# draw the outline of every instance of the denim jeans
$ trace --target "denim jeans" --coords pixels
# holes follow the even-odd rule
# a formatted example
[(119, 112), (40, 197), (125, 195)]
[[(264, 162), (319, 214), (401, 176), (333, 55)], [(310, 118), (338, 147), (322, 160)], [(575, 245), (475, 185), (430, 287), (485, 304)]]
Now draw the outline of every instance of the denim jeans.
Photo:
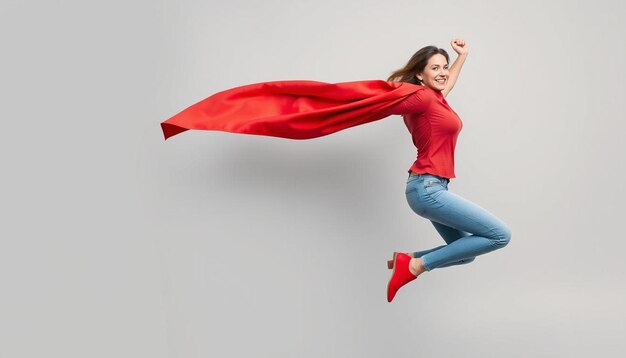
[(416, 214), (430, 220), (439, 234), (443, 237), (446, 244), (427, 250), (415, 252), (413, 257), (421, 257), (423, 265), (428, 271), (432, 269), (470, 263), (478, 256), (506, 246), (510, 240), (511, 232), (507, 225), (493, 214), (474, 203), (458, 195), (448, 191), (449, 179), (429, 174), (408, 175), (406, 190), (406, 197), (409, 205)]

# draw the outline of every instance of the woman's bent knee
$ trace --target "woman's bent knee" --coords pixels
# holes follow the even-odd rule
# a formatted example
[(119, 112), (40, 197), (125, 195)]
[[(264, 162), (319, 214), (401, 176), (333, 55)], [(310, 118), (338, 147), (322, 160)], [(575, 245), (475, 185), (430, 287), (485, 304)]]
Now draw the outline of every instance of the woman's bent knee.
[(507, 225), (503, 224), (496, 231), (495, 239), (497, 244), (499, 247), (503, 247), (507, 245), (510, 241), (511, 237), (511, 231), (510, 229)]

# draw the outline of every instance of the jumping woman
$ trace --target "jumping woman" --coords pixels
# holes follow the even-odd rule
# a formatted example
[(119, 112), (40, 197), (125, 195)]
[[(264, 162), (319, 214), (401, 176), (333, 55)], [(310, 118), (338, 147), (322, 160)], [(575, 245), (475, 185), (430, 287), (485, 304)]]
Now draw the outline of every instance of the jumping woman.
[(448, 67), (449, 57), (445, 50), (432, 46), (422, 48), (413, 55), (405, 67), (392, 73), (388, 80), (406, 82), (422, 86), (420, 90), (401, 102), (385, 110), (384, 115), (401, 114), (419, 154), (410, 169), (405, 193), (409, 205), (416, 214), (429, 220), (447, 244), (427, 250), (410, 253), (394, 253), (393, 260), (388, 262), (388, 267), (394, 270), (388, 284), (387, 298), (390, 303), (400, 288), (424, 272), (439, 268), (470, 263), (478, 256), (506, 246), (511, 236), (510, 230), (505, 223), (491, 213), (474, 203), (448, 190), (450, 179), (455, 178), (454, 165), (454, 154), (457, 137), (463, 127), (459, 117), (451, 108), (445, 98), (454, 86), (468, 53), (464, 39), (452, 39), (451, 46), (459, 54), (452, 67)]
[(409, 205), (415, 213), (431, 221), (447, 244), (427, 250), (410, 253), (394, 253), (387, 267), (394, 269), (387, 287), (387, 298), (390, 303), (400, 288), (424, 272), (440, 268), (472, 262), (476, 256), (504, 247), (510, 241), (511, 233), (506, 224), (486, 210), (448, 190), (449, 179), (454, 178), (454, 154), (456, 141), (463, 124), (445, 99), (457, 80), (461, 68), (468, 54), (464, 39), (452, 39), (451, 45), (458, 55), (452, 67), (448, 67), (449, 56), (445, 50), (432, 46), (422, 48), (413, 55), (405, 67), (392, 73), (387, 81), (374, 80), (334, 83), (299, 80), (264, 82), (229, 89), (215, 94), (187, 108), (160, 124), (166, 139), (188, 130), (217, 130), (245, 134), (271, 136), (293, 139), (307, 139), (321, 137), (344, 129), (382, 119), (394, 114), (402, 115), (417, 150), (417, 159), (408, 171), (406, 194)]

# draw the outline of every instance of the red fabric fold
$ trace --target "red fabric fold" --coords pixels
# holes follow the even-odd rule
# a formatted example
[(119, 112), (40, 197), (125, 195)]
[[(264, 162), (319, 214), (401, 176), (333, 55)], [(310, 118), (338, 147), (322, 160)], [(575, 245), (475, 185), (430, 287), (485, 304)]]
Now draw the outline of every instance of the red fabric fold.
[(257, 83), (229, 89), (215, 94), (187, 108), (161, 124), (165, 139), (190, 129), (197, 130), (215, 130), (246, 134), (270, 136), (294, 139), (309, 139), (324, 136), (344, 129), (378, 120), (389, 116), (380, 112), (398, 103), (417, 91), (421, 86), (400, 82), (390, 82), (379, 80), (369, 80), (338, 83), (334, 84), (314, 81), (291, 80)]

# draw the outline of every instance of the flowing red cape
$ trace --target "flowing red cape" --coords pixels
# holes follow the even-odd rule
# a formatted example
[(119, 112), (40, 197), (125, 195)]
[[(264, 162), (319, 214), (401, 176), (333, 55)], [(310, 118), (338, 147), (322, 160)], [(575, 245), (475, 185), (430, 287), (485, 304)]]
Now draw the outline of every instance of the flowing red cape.
[(247, 134), (281, 137), (292, 139), (308, 139), (324, 136), (344, 129), (378, 120), (389, 116), (381, 113), (385, 109), (396, 104), (417, 91), (421, 86), (400, 82), (391, 82), (380, 80), (370, 80), (336, 83), (299, 80), (256, 83), (230, 89), (215, 94), (187, 108), (161, 124), (165, 139), (188, 130), (215, 130)]

